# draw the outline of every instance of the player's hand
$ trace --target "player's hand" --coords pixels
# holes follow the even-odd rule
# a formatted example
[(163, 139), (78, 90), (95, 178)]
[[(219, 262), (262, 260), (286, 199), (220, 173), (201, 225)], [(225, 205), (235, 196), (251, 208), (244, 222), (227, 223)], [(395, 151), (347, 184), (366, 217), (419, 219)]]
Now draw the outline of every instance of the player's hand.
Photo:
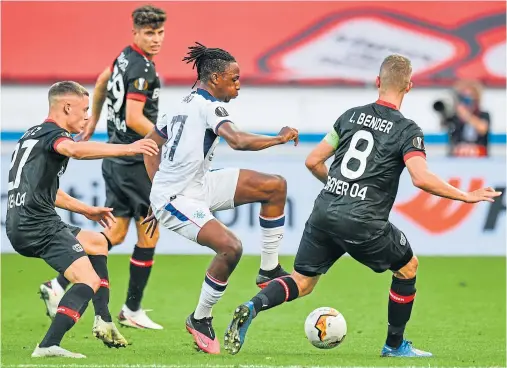
[(494, 198), (499, 196), (503, 193), (501, 192), (495, 191), (493, 188), (489, 187), (485, 188), (484, 188), (476, 190), (472, 192), (467, 193), (467, 195), (464, 201), (464, 202), (469, 203), (475, 203), (484, 201), (493, 202), (494, 202)]
[(94, 118), (90, 118), (90, 119), (83, 129), (75, 138), (76, 141), (87, 141), (91, 138), (94, 133), (96, 126), (97, 122), (92, 119)]
[(290, 141), (294, 141), (294, 145), (297, 146), (299, 142), (299, 133), (297, 129), (289, 127), (286, 127), (288, 126), (282, 128), (278, 134), (279, 137), (281, 137), (281, 145)]
[[(151, 206), (148, 211), (146, 218), (141, 222), (141, 226), (142, 225), (149, 223), (149, 224), (146, 230), (145, 229), (145, 234), (149, 234), (150, 238), (152, 238), (156, 229), (158, 225), (158, 221), (153, 213)], [(151, 234), (150, 232), (151, 229)]]
[(116, 219), (112, 213), (113, 209), (106, 207), (91, 207), (83, 214), (87, 219), (98, 222), (102, 227), (111, 229), (113, 223), (116, 223)]
[(129, 152), (133, 154), (133, 155), (138, 154), (144, 154), (149, 156), (153, 156), (158, 154), (159, 150), (159, 148), (157, 144), (154, 140), (150, 139), (141, 139), (131, 144), (129, 144)]

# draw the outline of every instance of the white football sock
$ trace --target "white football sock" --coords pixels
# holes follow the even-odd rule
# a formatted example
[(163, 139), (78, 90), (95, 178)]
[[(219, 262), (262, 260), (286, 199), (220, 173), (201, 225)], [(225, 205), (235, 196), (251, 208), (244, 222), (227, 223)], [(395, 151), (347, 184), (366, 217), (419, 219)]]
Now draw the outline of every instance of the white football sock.
[(266, 218), (259, 215), (259, 220), (261, 228), (262, 237), (261, 254), (261, 269), (267, 271), (273, 270), (279, 263), (278, 255), (279, 253), (279, 249), (284, 233), (285, 215), (274, 218)]
[(206, 274), (205, 279), (203, 283), (200, 296), (198, 305), (194, 313), (194, 318), (198, 320), (207, 317), (211, 317), (212, 310), (213, 306), (217, 303), (224, 293), (228, 283), (227, 282), (220, 281), (214, 278), (207, 273)]

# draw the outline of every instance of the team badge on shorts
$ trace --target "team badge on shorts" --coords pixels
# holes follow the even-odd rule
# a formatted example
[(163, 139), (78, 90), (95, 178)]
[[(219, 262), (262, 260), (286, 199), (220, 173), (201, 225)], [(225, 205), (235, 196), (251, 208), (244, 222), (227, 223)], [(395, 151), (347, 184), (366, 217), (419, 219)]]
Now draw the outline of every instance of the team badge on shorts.
[(78, 243), (74, 245), (73, 244), (72, 249), (77, 252), (82, 252), (84, 251), (82, 246), (80, 246), (82, 245)]
[(221, 106), (220, 106), (215, 109), (215, 114), (220, 117), (224, 117), (229, 116), (229, 115), (225, 108)]

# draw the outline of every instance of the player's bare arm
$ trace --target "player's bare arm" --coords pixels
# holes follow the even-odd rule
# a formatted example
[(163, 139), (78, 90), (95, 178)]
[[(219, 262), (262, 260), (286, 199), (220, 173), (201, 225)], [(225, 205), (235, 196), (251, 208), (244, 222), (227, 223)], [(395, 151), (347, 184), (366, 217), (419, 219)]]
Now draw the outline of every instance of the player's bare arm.
[(76, 142), (70, 139), (65, 139), (56, 146), (56, 151), (62, 155), (76, 159), (85, 160), (98, 159), (108, 157), (129, 156), (133, 156), (137, 154), (153, 155), (157, 155), (159, 151), (157, 144), (152, 139), (142, 139), (131, 144), (110, 144), (98, 142)]
[(113, 208), (103, 207), (98, 207), (90, 206), (83, 202), (71, 196), (62, 190), (58, 189), (56, 197), (55, 206), (62, 209), (81, 214), (90, 220), (95, 221), (105, 228), (110, 228), (116, 220), (112, 212)]
[(294, 141), (294, 145), (298, 145), (299, 139), (297, 128), (283, 127), (280, 131), (277, 136), (271, 136), (261, 135), (240, 131), (234, 124), (229, 122), (225, 122), (218, 127), (218, 134), (225, 139), (229, 146), (235, 150), (246, 151), (258, 151), (277, 145), (284, 144), (290, 141)]
[(311, 151), (306, 160), (305, 163), (306, 166), (315, 177), (323, 183), (326, 184), (328, 176), (328, 169), (325, 163), (330, 157), (334, 155), (336, 150), (338, 146), (338, 137), (337, 133), (333, 130), (332, 132), (328, 133), (322, 141)]
[[(158, 171), (161, 160), (161, 151), (159, 150), (158, 154), (154, 155), (144, 155), (144, 161), (148, 175), (152, 182), (156, 172)], [(151, 139), (156, 143), (159, 148), (163, 146), (167, 139), (163, 138), (156, 132), (156, 128), (152, 126), (151, 131), (146, 135), (146, 139)]]
[(86, 141), (90, 139), (94, 132), (97, 124), (100, 118), (101, 113), (103, 105), (105, 101), (107, 90), (107, 85), (108, 81), (111, 76), (112, 72), (110, 67), (107, 67), (99, 76), (96, 82), (93, 97), (92, 110), (92, 114), (91, 118), (88, 122), (83, 131), (80, 135), (80, 140)]
[(126, 125), (137, 133), (142, 136), (146, 136), (151, 132), (153, 128), (153, 124), (144, 114), (144, 110), (145, 102), (130, 98), (128, 98), (126, 104)]
[(470, 203), (474, 203), (483, 201), (494, 202), (494, 198), (500, 196), (501, 192), (496, 191), (490, 187), (484, 188), (471, 192), (464, 192), (447, 183), (429, 170), (426, 160), (420, 156), (416, 156), (409, 158), (406, 162), (406, 166), (410, 174), (413, 184), (417, 187), (427, 192), (438, 196)]

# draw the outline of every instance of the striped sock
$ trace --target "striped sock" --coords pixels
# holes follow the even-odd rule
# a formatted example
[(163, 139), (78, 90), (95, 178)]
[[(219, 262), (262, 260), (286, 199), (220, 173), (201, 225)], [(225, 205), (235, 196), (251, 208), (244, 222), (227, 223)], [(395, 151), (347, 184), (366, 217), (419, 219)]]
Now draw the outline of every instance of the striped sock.
[(42, 347), (49, 347), (55, 345), (59, 346), (63, 337), (68, 330), (70, 330), (79, 319), (86, 309), (90, 300), (93, 296), (94, 292), (92, 288), (85, 284), (79, 283), (73, 285), (63, 297), (59, 304), (56, 315), (48, 331), (39, 346)]
[(136, 311), (140, 309), (141, 300), (150, 275), (152, 266), (154, 263), (153, 259), (154, 257), (155, 248), (141, 248), (136, 245), (133, 252), (130, 262), (130, 277), (126, 303), (126, 306), (132, 311)]
[(278, 255), (279, 253), (279, 247), (284, 234), (285, 215), (273, 218), (266, 218), (259, 215), (259, 220), (261, 228), (262, 237), (261, 242), (262, 242), (261, 249), (261, 269), (267, 271), (273, 270), (279, 263)]
[(194, 318), (198, 320), (207, 317), (211, 317), (212, 310), (213, 306), (217, 303), (224, 293), (228, 283), (227, 281), (222, 281), (218, 280), (212, 276), (207, 272), (202, 286), (199, 302), (194, 314)]

